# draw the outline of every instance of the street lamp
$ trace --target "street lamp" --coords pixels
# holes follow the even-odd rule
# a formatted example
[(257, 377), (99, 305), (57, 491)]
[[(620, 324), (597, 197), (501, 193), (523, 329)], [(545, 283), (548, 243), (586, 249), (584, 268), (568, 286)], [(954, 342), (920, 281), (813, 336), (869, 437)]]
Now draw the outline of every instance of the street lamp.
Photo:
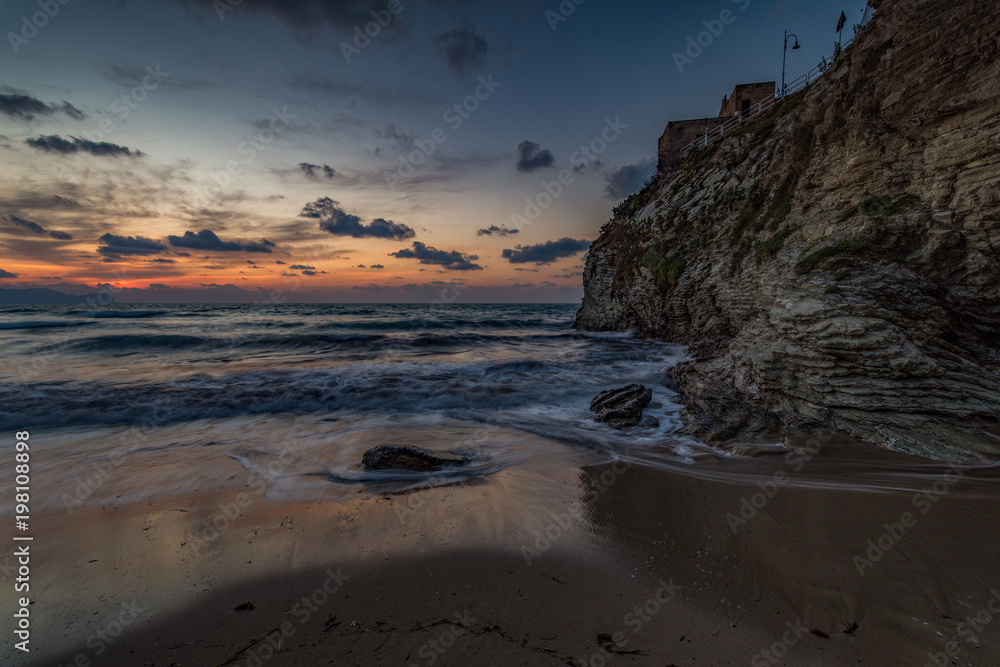
[(795, 50), (801, 48), (796, 35), (788, 33), (786, 29), (785, 31), (783, 55), (782, 76), (781, 97), (784, 98), (786, 93), (785, 76), (786, 55), (788, 50), (787, 41), (789, 37), (794, 37), (795, 41), (792, 49)]

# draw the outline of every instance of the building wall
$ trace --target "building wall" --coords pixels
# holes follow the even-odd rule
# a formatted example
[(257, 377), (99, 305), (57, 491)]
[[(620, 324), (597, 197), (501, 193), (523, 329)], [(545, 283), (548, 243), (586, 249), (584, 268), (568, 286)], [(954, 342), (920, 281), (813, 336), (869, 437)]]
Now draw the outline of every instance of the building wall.
[(729, 118), (707, 118), (701, 119), (678, 121), (671, 121), (659, 141), (658, 158), (658, 174), (665, 174), (670, 171), (680, 162), (681, 156), (679, 151), (705, 133), (725, 123)]
[(722, 125), (742, 110), (744, 100), (748, 101), (751, 106), (775, 94), (775, 81), (758, 83), (739, 85), (735, 87), (731, 96), (725, 100), (722, 106), (720, 117), (679, 121), (671, 121), (659, 141), (658, 150), (658, 173), (662, 175), (668, 173), (680, 162), (682, 149), (707, 131), (710, 131)]
[(733, 92), (723, 105), (720, 112), (720, 117), (731, 117), (737, 115), (743, 108), (743, 104), (744, 100), (748, 101), (751, 106), (769, 97), (775, 93), (775, 81), (751, 84), (747, 84), (739, 85), (734, 88)]

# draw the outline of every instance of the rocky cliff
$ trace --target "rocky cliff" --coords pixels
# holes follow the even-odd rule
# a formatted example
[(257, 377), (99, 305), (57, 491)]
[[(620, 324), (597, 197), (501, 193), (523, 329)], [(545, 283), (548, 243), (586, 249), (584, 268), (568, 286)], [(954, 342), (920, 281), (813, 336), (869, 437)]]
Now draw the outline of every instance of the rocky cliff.
[(944, 459), (1000, 456), (1000, 373), (1000, 7), (995, 0), (882, 0), (875, 18), (819, 81), (729, 137), (687, 155), (683, 163), (622, 203), (591, 248), (585, 272), (585, 295), (576, 326), (601, 330), (627, 330), (688, 345), (693, 360), (674, 370), (688, 432), (712, 443), (760, 433), (836, 430), (888, 448)]

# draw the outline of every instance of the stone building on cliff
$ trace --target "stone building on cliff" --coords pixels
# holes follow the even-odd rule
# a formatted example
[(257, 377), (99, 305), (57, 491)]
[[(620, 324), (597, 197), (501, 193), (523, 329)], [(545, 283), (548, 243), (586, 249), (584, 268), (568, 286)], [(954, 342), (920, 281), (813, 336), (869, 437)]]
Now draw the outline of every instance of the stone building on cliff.
[(682, 149), (706, 133), (722, 125), (736, 116), (750, 111), (754, 106), (774, 96), (775, 92), (775, 81), (768, 82), (736, 85), (731, 95), (723, 98), (719, 117), (669, 122), (659, 141), (658, 154), (658, 174), (667, 174), (680, 162)]

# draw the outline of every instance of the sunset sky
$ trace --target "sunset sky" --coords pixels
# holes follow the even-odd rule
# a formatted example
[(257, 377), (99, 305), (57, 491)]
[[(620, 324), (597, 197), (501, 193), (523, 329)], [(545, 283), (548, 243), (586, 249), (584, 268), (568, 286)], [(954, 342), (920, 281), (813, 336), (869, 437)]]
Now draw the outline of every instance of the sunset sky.
[[(841, 9), (848, 15), (847, 38), (865, 2), (730, 0), (706, 3), (525, 0), (468, 3), (461, 0), (10, 0), (0, 10), (0, 267), (0, 288), (46, 287), (77, 294), (110, 285), (120, 301), (254, 301), (266, 290), (282, 289), (291, 301), (419, 301), (436, 297), (445, 284), (460, 285), (466, 301), (578, 301), (584, 253), (617, 202), (640, 187), (653, 170), (657, 140), (668, 120), (717, 115), (720, 99), (738, 83), (780, 79), (783, 29), (797, 33), (804, 48), (789, 53), (789, 78), (803, 74), (832, 50)], [(677, 58), (703, 30), (724, 26), (702, 53), (679, 66)], [(732, 12), (731, 24), (718, 23), (722, 11)], [(367, 27), (374, 37), (356, 38)]]

